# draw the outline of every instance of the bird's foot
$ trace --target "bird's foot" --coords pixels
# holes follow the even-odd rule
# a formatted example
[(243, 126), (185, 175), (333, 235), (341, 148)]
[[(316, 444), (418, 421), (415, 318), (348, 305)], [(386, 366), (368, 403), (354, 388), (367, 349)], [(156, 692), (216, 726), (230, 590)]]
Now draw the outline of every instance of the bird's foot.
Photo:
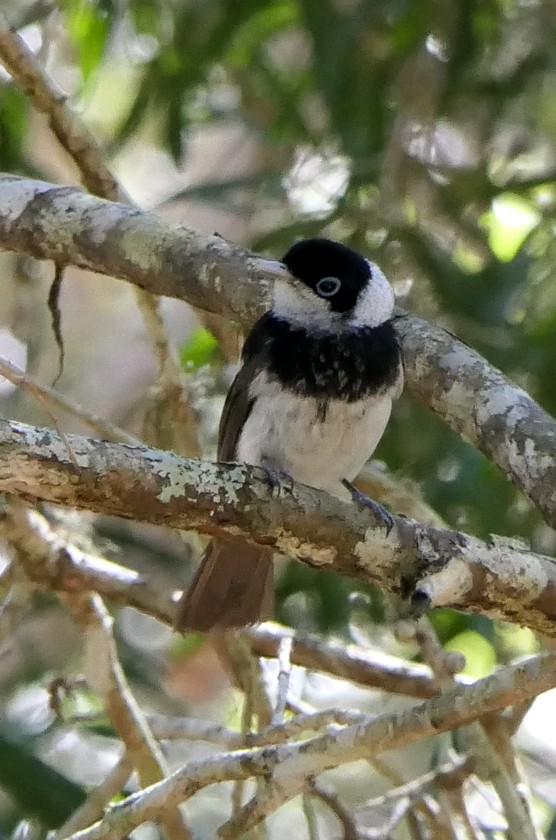
[(285, 485), (290, 491), (293, 487), (294, 482), (292, 477), (287, 471), (279, 469), (269, 460), (263, 459), (260, 466), (264, 470), (269, 485), (274, 494), (278, 494), (282, 486)]
[(394, 517), (381, 505), (369, 497), (361, 491), (347, 479), (343, 479), (342, 484), (346, 487), (350, 494), (353, 501), (365, 507), (370, 508), (373, 512), (384, 524), (386, 528), (387, 537), (395, 525)]

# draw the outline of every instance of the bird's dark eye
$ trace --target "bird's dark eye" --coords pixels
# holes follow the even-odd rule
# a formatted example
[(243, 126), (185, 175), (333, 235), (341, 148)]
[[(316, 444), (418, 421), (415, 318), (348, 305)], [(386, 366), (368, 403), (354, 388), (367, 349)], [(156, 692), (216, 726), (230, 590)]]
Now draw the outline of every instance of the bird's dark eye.
[(335, 277), (324, 277), (317, 282), (315, 288), (319, 295), (326, 298), (331, 297), (337, 293), (341, 286), (341, 281)]

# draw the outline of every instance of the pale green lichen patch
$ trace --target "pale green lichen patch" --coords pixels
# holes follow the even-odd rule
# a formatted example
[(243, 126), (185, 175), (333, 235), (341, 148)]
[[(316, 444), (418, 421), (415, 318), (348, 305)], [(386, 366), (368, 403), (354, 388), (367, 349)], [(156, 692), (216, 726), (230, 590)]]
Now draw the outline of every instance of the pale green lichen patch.
[(90, 466), (90, 459), (88, 455), (82, 452), (79, 452), (72, 448), (70, 452), (71, 443), (67, 443), (61, 438), (52, 438), (49, 448), (50, 453), (59, 461), (64, 463), (75, 464), (79, 467), (86, 468)]
[(161, 458), (158, 462), (153, 464), (153, 470), (154, 474), (165, 480), (165, 485), (157, 495), (161, 502), (166, 503), (172, 499), (186, 496), (186, 487), (196, 487), (195, 498), (199, 495), (211, 497), (218, 503), (233, 506), (237, 505), (239, 501), (239, 492), (245, 485), (245, 470), (240, 466), (230, 468), (223, 477), (216, 465), (200, 461), (182, 462), (174, 456), (168, 455)]
[[(59, 244), (61, 248), (72, 248), (75, 236), (80, 234), (82, 230), (82, 221), (81, 216), (83, 205), (86, 209), (90, 201), (89, 197), (76, 191), (72, 196), (69, 203), (67, 192), (62, 192), (58, 193), (54, 192), (50, 199), (50, 206), (47, 213), (51, 212), (52, 216), (52, 225), (57, 218), (63, 218), (63, 224), (58, 224), (56, 236)], [(71, 212), (68, 212), (68, 206), (71, 206)]]
[(245, 488), (246, 475), (244, 469), (241, 465), (233, 466), (223, 475), (220, 471), (217, 465), (207, 465), (199, 462), (200, 469), (199, 476), (198, 485), (204, 494), (219, 499), (221, 503), (226, 505), (235, 506), (240, 503), (240, 499), (239, 492)]
[(463, 366), (468, 366), (469, 362), (469, 353), (463, 345), (456, 344), (453, 349), (444, 353), (442, 357), (442, 366), (444, 370), (450, 371), (456, 373), (459, 378)]
[(515, 424), (526, 416), (526, 410), (516, 402), (516, 389), (511, 389), (502, 384), (498, 386), (492, 386), (484, 395), (483, 400), (479, 402), (476, 412), (479, 424), (484, 425), (488, 424), (494, 417), (504, 416), (508, 425), (515, 427)]
[[(533, 601), (544, 591), (548, 583), (548, 576), (540, 559), (532, 554), (517, 547), (515, 541), (492, 535), (490, 551), (480, 551), (481, 565), (490, 571), (496, 580), (506, 588), (514, 591), (519, 591), (519, 597), (527, 601)], [(473, 547), (471, 543), (468, 550), (476, 556), (469, 559), (476, 559), (477, 551), (473, 552)]]
[(73, 464), (86, 469), (90, 464), (90, 456), (71, 447), (71, 442), (65, 440), (47, 429), (28, 426), (12, 422), (9, 426), (10, 430), (23, 438), (25, 448), (30, 456), (45, 457), (45, 448), (49, 449), (47, 454), (50, 459), (55, 459), (61, 463)]
[(210, 287), (217, 295), (221, 295), (222, 293), (223, 286), (221, 274), (218, 270), (218, 264), (207, 261), (201, 268), (200, 275), (201, 283), (206, 287)]
[(455, 380), (446, 391), (442, 399), (442, 404), (445, 408), (446, 416), (454, 418), (455, 422), (460, 423), (462, 418), (465, 418), (465, 423), (464, 430), (467, 437), (471, 437), (474, 433), (475, 425), (473, 416), (469, 411), (469, 406), (473, 399), (473, 393), (464, 381)]
[(147, 273), (153, 270), (159, 270), (161, 265), (160, 255), (163, 249), (156, 246), (162, 236), (162, 230), (153, 224), (147, 232), (145, 228), (145, 219), (140, 227), (135, 218), (126, 220), (122, 220), (118, 227), (118, 245), (123, 257), (143, 272)]
[(89, 212), (87, 215), (87, 229), (86, 233), (88, 241), (96, 246), (101, 246), (106, 240), (108, 235), (122, 219), (122, 209), (120, 205), (107, 202), (99, 208), (94, 208), (96, 212)]
[(546, 498), (556, 502), (556, 488), (552, 484), (550, 476), (555, 474), (556, 461), (553, 453), (541, 450), (532, 438), (517, 435), (513, 438), (507, 438), (507, 456), (509, 465), (516, 476), (521, 476), (525, 486), (530, 484), (532, 477), (546, 485)]
[(174, 498), (179, 498), (185, 496), (185, 489), (191, 482), (190, 471), (185, 469), (183, 465), (175, 458), (171, 456), (161, 457), (158, 463), (152, 463), (154, 475), (159, 477), (165, 481), (165, 485), (156, 496), (161, 502), (166, 503), (170, 502)]
[(364, 539), (356, 543), (354, 547), (353, 552), (359, 561), (362, 569), (368, 569), (370, 574), (373, 569), (381, 565), (388, 565), (392, 558), (393, 553), (399, 547), (399, 542), (394, 533), (390, 534), (385, 542), (383, 537), (377, 539), (377, 528), (370, 528), (365, 531)]

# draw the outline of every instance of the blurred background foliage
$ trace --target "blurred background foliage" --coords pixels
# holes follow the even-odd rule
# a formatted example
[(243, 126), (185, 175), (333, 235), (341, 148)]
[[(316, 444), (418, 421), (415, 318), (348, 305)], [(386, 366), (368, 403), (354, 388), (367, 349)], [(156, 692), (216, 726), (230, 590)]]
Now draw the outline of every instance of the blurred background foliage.
[[(318, 233), (348, 242), (380, 264), (396, 287), (402, 305), (459, 335), (555, 415), (556, 303), (554, 227), (556, 203), (556, 5), (546, 0), (110, 0), (21, 0), (17, 4), (0, 2), (0, 10), (33, 48), (105, 150), (106, 160), (137, 203), (279, 258), (295, 238)], [(529, 504), (482, 456), (406, 395), (400, 401), (376, 456), (448, 523), (483, 537), (491, 532), (524, 538), (540, 551), (553, 552), (556, 539)], [(70, 272), (61, 299), (67, 363), (59, 388), (140, 435), (146, 395), (154, 380), (154, 364), (131, 293), (123, 284)], [(278, 616), (287, 623), (397, 650), (381, 623), (385, 607), (376, 593), (354, 594), (355, 583), (290, 563), (277, 579)], [(222, 684), (216, 666), (191, 664), (204, 645), (177, 642), (150, 623), (125, 610), (118, 623), (123, 661), (143, 697), (169, 708), (206, 702)], [(79, 670), (79, 643), (67, 637), (67, 619), (44, 594), (16, 630), (0, 663), (0, 694), (19, 722), (28, 692), (61, 668)], [(49, 383), (58, 365), (44, 301), (50, 274), (27, 258), (1, 257), (8, 292), (0, 306), (2, 352)], [(223, 392), (230, 379), (230, 353), (181, 303), (164, 301), (166, 324), (188, 375), (203, 442), (210, 453)], [(38, 115), (4, 72), (0, 78), (0, 168), (62, 182), (78, 182), (78, 176)], [(467, 653), (469, 672), (475, 676), (536, 645), (530, 633), (496, 627), (484, 619), (442, 611), (434, 618), (443, 642)], [(94, 523), (96, 539), (124, 563), (152, 571), (175, 587), (183, 580), (183, 548), (178, 539), (156, 530), (103, 521)], [(26, 396), (3, 385), (0, 409), (5, 416), (49, 423), (49, 418)], [(34, 732), (45, 752), (53, 746), (52, 717), (45, 713)], [(30, 805), (8, 797), (3, 816), (6, 831)], [(21, 731), (19, 761), (35, 760), (25, 747), (32, 733)], [(45, 799), (29, 810), (54, 825), (60, 812), (41, 814)], [(81, 793), (71, 783), (61, 794), (75, 804)]]

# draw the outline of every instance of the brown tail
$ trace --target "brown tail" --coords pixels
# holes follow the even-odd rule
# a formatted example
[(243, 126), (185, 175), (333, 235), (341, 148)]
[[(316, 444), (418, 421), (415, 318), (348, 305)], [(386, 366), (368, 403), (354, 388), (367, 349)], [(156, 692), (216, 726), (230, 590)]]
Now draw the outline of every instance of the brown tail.
[(177, 615), (174, 627), (180, 632), (195, 631), (204, 632), (213, 628), (240, 627), (272, 618), (274, 604), (272, 550), (253, 546), (242, 542), (223, 540), (219, 538), (207, 546), (196, 574), (188, 590), (184, 591), (177, 608)]

